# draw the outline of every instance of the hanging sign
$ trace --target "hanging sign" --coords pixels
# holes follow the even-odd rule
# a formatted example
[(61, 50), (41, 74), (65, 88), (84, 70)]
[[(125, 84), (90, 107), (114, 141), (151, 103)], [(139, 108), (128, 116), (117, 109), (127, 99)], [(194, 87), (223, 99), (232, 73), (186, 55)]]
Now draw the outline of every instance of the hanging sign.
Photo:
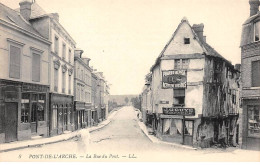
[(195, 116), (195, 109), (193, 108), (177, 108), (172, 107), (168, 108), (163, 108), (163, 114), (168, 115), (175, 115), (190, 116)]
[(186, 70), (169, 70), (167, 71), (162, 71), (162, 87), (163, 89), (174, 88), (186, 88), (187, 84), (187, 77), (186, 72), (187, 74)]

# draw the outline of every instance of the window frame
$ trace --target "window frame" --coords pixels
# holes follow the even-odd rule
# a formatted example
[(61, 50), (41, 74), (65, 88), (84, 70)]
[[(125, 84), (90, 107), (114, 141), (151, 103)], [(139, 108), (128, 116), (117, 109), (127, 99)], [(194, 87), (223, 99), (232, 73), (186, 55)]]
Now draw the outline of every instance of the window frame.
[[(254, 82), (255, 79), (252, 78), (255, 76), (253, 75), (254, 73), (253, 73), (253, 63), (255, 62), (255, 63), (259, 63), (258, 65), (259, 65), (260, 68), (260, 60), (254, 60), (254, 61), (251, 61), (251, 87), (260, 87), (260, 83), (259, 84), (256, 84)], [(257, 72), (255, 74), (257, 74)], [(258, 71), (259, 72), (259, 71)], [(260, 74), (260, 73), (259, 73)], [(258, 81), (259, 81), (259, 80)]]
[[(34, 82), (41, 82), (42, 77), (41, 75), (42, 71), (41, 73), (42, 69), (42, 60), (43, 52), (45, 52), (41, 50), (33, 47), (30, 47), (31, 53), (31, 63), (32, 61), (31, 68), (31, 80)], [(33, 71), (34, 73), (33, 64), (33, 57), (35, 53), (36, 55), (40, 56), (40, 66), (39, 70), (40, 74), (39, 73), (40, 78), (39, 76), (39, 81), (33, 80)]]
[[(9, 78), (16, 79), (22, 79), (22, 74), (21, 74), (23, 70), (22, 69), (21, 64), (22, 66), (23, 54), (23, 47), (25, 44), (21, 42), (8, 38), (7, 37), (8, 47), (8, 57), (9, 55), (8, 60), (9, 60), (8, 63), (8, 74)], [(20, 69), (19, 78), (12, 77), (10, 76), (11, 64), (11, 53), (10, 55), (11, 46), (18, 47), (20, 50)]]
[[(254, 23), (254, 37), (253, 38), (254, 42), (259, 42), (260, 40), (260, 21), (258, 21)], [(258, 35), (258, 40), (256, 40), (256, 31), (257, 27), (256, 29), (257, 24), (259, 24), (259, 28), (258, 31), (259, 29), (258, 33), (259, 37)]]
[(57, 55), (59, 55), (59, 38), (56, 34), (54, 37), (54, 53)]
[(184, 43), (185, 45), (189, 45), (190, 43), (190, 38), (184, 37)]

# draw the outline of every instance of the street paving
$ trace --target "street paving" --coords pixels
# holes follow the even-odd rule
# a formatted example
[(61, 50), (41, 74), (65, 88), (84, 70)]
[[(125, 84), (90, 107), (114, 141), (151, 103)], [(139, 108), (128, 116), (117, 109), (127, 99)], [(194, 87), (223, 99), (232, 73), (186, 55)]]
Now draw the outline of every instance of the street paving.
[(260, 151), (249, 151), (236, 148), (218, 149), (213, 148), (194, 150), (182, 148), (165, 144), (152, 143), (148, 137), (143, 133), (138, 124), (138, 120), (134, 108), (129, 106), (119, 110), (109, 124), (100, 129), (90, 133), (90, 141), (83, 140), (80, 138), (75, 138), (70, 140), (57, 143), (28, 148), (12, 151), (0, 153), (0, 161), (79, 161), (260, 161)]

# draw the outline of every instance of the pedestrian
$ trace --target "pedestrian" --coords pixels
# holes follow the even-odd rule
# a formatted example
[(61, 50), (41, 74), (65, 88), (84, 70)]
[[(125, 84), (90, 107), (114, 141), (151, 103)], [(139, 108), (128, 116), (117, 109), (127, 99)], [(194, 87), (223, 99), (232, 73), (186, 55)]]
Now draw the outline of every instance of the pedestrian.
[(88, 147), (89, 147), (90, 143), (90, 137), (89, 130), (85, 129), (82, 129), (81, 131), (81, 135), (82, 149), (85, 153), (86, 152)]

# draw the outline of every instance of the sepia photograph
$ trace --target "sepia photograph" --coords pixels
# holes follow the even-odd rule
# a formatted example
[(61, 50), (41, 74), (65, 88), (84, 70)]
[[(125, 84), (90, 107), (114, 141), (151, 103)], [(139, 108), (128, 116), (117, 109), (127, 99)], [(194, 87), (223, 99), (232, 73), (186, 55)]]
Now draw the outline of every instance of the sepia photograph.
[(0, 0), (0, 162), (133, 162), (260, 162), (260, 0)]

